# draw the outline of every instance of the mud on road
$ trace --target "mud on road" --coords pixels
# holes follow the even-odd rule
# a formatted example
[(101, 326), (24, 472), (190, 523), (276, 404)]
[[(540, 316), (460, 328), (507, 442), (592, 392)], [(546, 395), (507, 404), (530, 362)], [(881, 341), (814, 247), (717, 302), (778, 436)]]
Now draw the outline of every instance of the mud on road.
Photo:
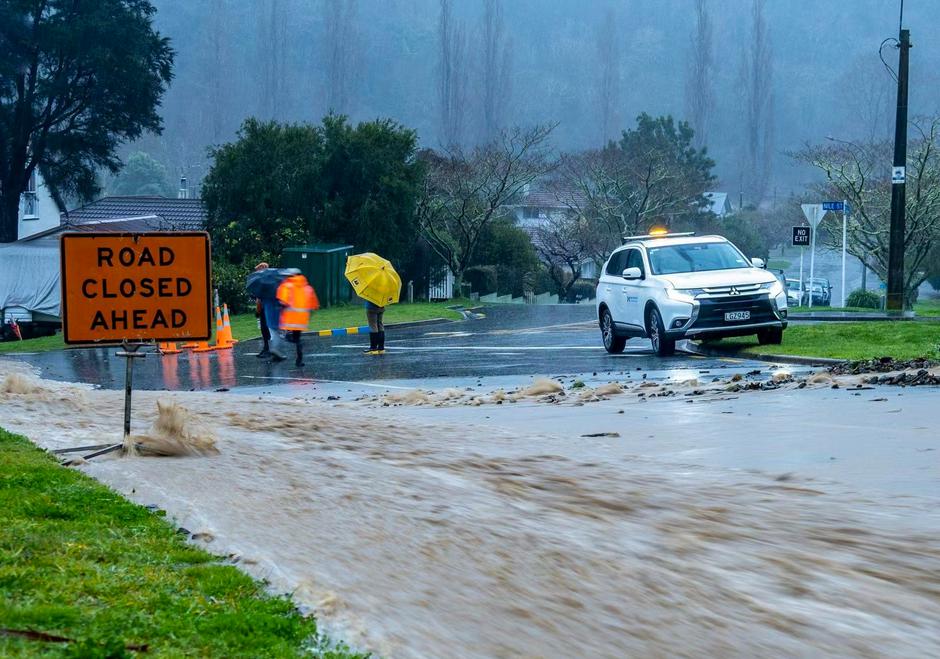
[[(105, 456), (78, 467), (143, 504), (155, 504), (207, 546), (317, 614), (333, 634), (387, 657), (808, 655), (929, 656), (940, 644), (940, 528), (934, 500), (876, 498), (793, 476), (726, 470), (631, 456), (596, 458), (593, 447), (618, 438), (591, 438), (561, 424), (551, 433), (511, 431), (483, 423), (479, 407), (437, 422), (425, 406), (419, 420), (403, 405), (390, 416), (380, 403), (329, 403), (206, 393), (145, 393), (135, 398), (135, 431), (145, 435), (157, 420), (157, 400), (176, 402), (212, 433), (218, 455), (171, 458)], [(31, 379), (21, 366), (0, 361), (0, 419), (0, 424), (49, 448), (95, 443), (120, 435), (120, 393)], [(538, 415), (541, 403), (522, 399), (499, 408), (507, 415)], [(759, 391), (750, 396), (786, 395), (781, 391)], [(653, 406), (635, 399), (619, 406)]]

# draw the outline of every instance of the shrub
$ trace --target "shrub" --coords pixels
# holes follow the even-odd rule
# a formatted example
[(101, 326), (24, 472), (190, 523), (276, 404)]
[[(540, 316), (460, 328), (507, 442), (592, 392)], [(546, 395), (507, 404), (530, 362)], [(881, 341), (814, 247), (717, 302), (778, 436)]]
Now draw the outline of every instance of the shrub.
[(218, 290), (220, 303), (226, 303), (232, 314), (243, 313), (253, 309), (253, 301), (248, 294), (245, 287), (247, 275), (251, 272), (251, 267), (233, 264), (220, 259), (214, 261), (212, 266), (213, 288)]
[(877, 309), (881, 309), (881, 298), (879, 294), (874, 291), (861, 289), (857, 289), (850, 294), (846, 301), (846, 306), (851, 307)]
[(567, 301), (572, 303), (576, 302), (580, 299), (593, 299), (596, 294), (596, 281), (581, 279), (574, 283), (568, 291)]
[(536, 294), (549, 293), (554, 294), (558, 293), (558, 286), (551, 277), (546, 267), (541, 267), (536, 271), (533, 286), (533, 290)]
[(497, 292), (497, 271), (495, 266), (488, 265), (469, 267), (464, 273), (464, 283), (470, 285), (470, 291), (485, 295), (490, 293)]

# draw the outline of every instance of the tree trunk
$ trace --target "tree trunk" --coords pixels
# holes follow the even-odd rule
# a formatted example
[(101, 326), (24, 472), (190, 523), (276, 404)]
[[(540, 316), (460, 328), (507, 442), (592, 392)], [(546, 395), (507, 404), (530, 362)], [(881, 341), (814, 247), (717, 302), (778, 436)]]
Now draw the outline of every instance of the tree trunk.
[(462, 270), (461, 271), (453, 273), (454, 278), (453, 285), (453, 289), (452, 294), (454, 298), (463, 298), (463, 280), (464, 274)]
[(0, 198), (0, 243), (8, 243), (16, 241), (18, 236), (19, 195), (2, 195)]

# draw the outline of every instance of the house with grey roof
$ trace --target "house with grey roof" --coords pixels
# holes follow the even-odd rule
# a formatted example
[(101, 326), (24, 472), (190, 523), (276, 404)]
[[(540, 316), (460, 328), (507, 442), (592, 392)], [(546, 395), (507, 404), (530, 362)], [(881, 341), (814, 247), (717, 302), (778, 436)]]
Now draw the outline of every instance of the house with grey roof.
[(157, 196), (107, 196), (61, 214), (61, 224), (72, 227), (110, 220), (149, 217), (160, 218), (159, 226), (149, 230), (180, 231), (205, 230), (207, 215), (201, 199), (181, 198), (169, 198)]

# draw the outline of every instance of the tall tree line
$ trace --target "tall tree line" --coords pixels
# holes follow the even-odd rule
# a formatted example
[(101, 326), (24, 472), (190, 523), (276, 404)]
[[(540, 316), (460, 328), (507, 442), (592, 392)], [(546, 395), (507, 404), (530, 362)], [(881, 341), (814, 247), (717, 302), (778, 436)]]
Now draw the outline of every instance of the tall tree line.
[(452, 0), (440, 0), (438, 28), (439, 57), (439, 69), (438, 98), (440, 115), (439, 140), (444, 147), (461, 145), (464, 134), (465, 107), (467, 100), (467, 82), (466, 35), (465, 26), (457, 23), (453, 13)]
[(744, 111), (744, 168), (742, 172), (742, 188), (747, 202), (758, 206), (766, 195), (772, 176), (774, 140), (775, 98), (773, 83), (773, 51), (765, 14), (765, 0), (753, 0), (751, 16), (751, 31), (748, 44), (743, 52), (742, 72)]
[(709, 125), (714, 105), (714, 78), (713, 28), (706, 0), (695, 0), (695, 24), (691, 40), (691, 47), (689, 53), (689, 67), (686, 85), (686, 107), (688, 119), (695, 132), (694, 141), (695, 147), (700, 149), (708, 144)]

